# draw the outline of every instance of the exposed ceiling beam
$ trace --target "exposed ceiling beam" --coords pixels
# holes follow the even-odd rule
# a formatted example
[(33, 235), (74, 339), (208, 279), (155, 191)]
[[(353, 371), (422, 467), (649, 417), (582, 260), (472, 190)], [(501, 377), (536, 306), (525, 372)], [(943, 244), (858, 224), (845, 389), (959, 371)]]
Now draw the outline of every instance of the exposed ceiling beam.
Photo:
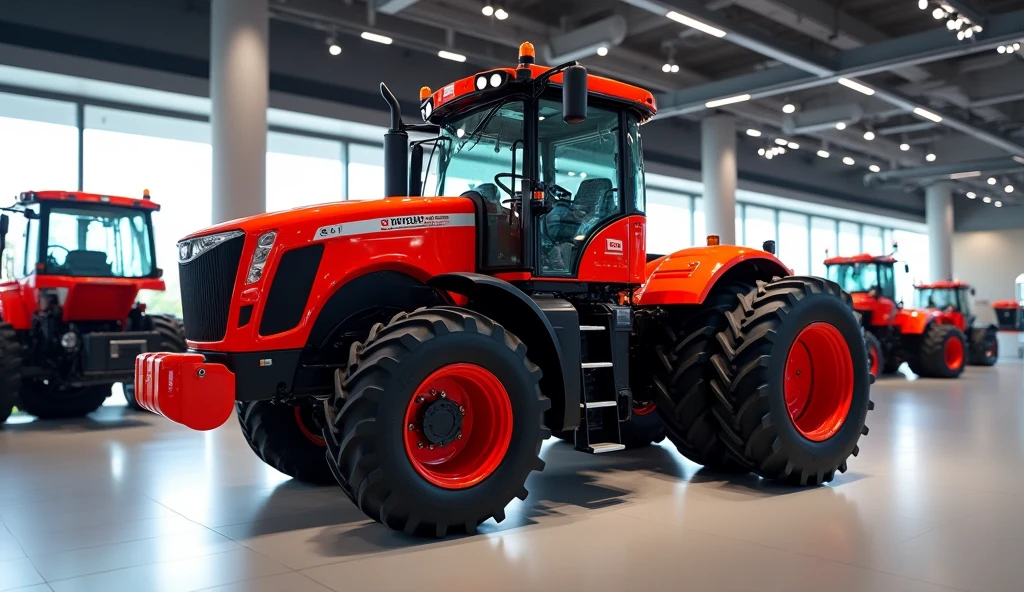
[(945, 0), (945, 3), (952, 7), (957, 12), (971, 20), (975, 24), (986, 25), (986, 16), (977, 7), (972, 0)]
[(875, 131), (878, 135), (883, 136), (895, 135), (925, 131), (933, 128), (938, 124), (928, 121), (924, 121), (910, 124), (890, 126), (876, 129)]
[[(865, 185), (876, 186), (888, 183), (896, 184), (909, 180), (916, 180), (946, 178), (959, 179), (970, 178), (1024, 171), (1024, 158), (1016, 157), (998, 157), (998, 158), (964, 161), (954, 163), (937, 165), (928, 165), (911, 168), (896, 169), (877, 173), (871, 173), (864, 176)], [(973, 173), (978, 173), (973, 177), (965, 177)]]
[(417, 2), (419, 0), (370, 0), (372, 3), (375, 10), (384, 14), (393, 15), (404, 9), (409, 7)]

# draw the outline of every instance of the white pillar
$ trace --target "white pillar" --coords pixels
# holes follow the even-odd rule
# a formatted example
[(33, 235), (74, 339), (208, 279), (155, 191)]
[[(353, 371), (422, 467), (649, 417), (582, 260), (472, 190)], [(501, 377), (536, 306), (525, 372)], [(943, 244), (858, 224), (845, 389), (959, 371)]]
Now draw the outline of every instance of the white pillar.
[[(702, 155), (701, 160), (706, 233), (719, 235), (721, 244), (736, 244), (735, 227), (737, 174), (736, 151), (735, 118), (730, 115), (712, 115), (702, 119), (701, 128)], [(697, 246), (703, 244), (703, 237), (695, 237)]]
[(266, 206), (266, 144), (269, 70), (268, 61), (268, 0), (213, 0), (211, 4), (211, 44), (210, 77), (212, 144), (213, 223), (217, 223), (265, 212)]
[(929, 240), (930, 270), (931, 281), (946, 280), (952, 278), (952, 246), (954, 223), (952, 192), (952, 185), (947, 182), (940, 182), (926, 187), (926, 220)]

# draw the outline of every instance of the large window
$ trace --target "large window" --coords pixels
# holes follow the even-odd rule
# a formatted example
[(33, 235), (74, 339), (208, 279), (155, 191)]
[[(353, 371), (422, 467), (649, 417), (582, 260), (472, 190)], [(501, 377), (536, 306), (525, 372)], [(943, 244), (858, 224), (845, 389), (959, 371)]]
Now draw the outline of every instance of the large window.
[(836, 221), (831, 219), (812, 217), (811, 222), (811, 274), (817, 276), (824, 277), (825, 271), (824, 260), (828, 257), (836, 256), (837, 242)]
[[(913, 286), (917, 283), (927, 282), (932, 279), (930, 271), (929, 242), (926, 234), (912, 232), (900, 230), (894, 230), (893, 237), (898, 246), (895, 257), (906, 265), (897, 264), (896, 285), (897, 297), (907, 303), (913, 301)], [(904, 268), (909, 266), (909, 272)]]
[(668, 254), (693, 245), (693, 238), (691, 234), (691, 200), (689, 196), (673, 194), (667, 191), (648, 188), (647, 193), (647, 252), (657, 254)]
[(381, 147), (352, 144), (348, 150), (347, 180), (348, 190), (347, 194), (348, 199), (363, 200), (384, 199), (384, 165), (383, 148)]
[(266, 211), (284, 210), (302, 206), (339, 201), (344, 199), (344, 189), (343, 146), (341, 142), (274, 132), (269, 132), (268, 137), (268, 150), (266, 164)]
[(838, 225), (839, 229), (838, 240), (839, 238), (838, 253), (841, 256), (852, 256), (862, 253), (859, 225), (852, 222), (840, 221)]
[(863, 252), (871, 255), (878, 256), (889, 254), (884, 245), (882, 233), (882, 229), (874, 226), (866, 225), (862, 227), (862, 240)]
[(806, 275), (810, 273), (810, 256), (808, 226), (808, 216), (784, 211), (779, 213), (779, 229), (778, 256), (783, 263), (792, 269), (796, 275)]
[(76, 125), (75, 105), (71, 103), (0, 93), (0, 205), (7, 206), (13, 204), (13, 197), (21, 192), (33, 190), (76, 190), (78, 185), (78, 133)]
[(177, 241), (184, 236), (211, 224), (212, 194), (211, 148), (209, 142), (209, 126), (205, 123), (96, 107), (87, 107), (85, 111), (84, 152), (84, 191), (132, 197), (141, 196), (144, 189), (150, 189), (153, 200), (161, 205), (161, 210), (153, 214), (157, 266), (164, 270), (167, 291), (162, 293), (144, 293), (139, 297), (154, 311), (181, 315), (180, 292), (177, 269)]
[(762, 207), (747, 205), (744, 209), (745, 218), (744, 223), (744, 245), (760, 249), (765, 241), (777, 241), (775, 218), (775, 210)]

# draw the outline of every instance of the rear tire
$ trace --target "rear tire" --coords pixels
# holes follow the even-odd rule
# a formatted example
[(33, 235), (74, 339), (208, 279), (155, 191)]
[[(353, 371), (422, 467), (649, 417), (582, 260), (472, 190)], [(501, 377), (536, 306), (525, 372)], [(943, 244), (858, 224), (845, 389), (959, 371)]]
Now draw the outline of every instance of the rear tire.
[(16, 333), (11, 325), (6, 323), (0, 323), (0, 424), (2, 424), (9, 418), (17, 404), (22, 383), (22, 357), (21, 346), (17, 339)]
[(736, 461), (763, 477), (801, 485), (816, 485), (833, 480), (836, 471), (846, 472), (848, 456), (859, 454), (858, 439), (869, 432), (865, 425), (867, 411), (873, 407), (869, 398), (870, 376), (862, 330), (853, 310), (851, 298), (834, 282), (812, 277), (789, 277), (768, 282), (758, 281), (756, 289), (741, 297), (737, 307), (725, 315), (729, 326), (717, 336), (722, 349), (711, 361), (717, 374), (711, 384), (714, 395), (714, 414), (719, 422), (723, 442)]
[(733, 283), (713, 291), (694, 315), (674, 314), (665, 324), (665, 344), (656, 349), (651, 390), (668, 437), (682, 454), (692, 461), (717, 471), (735, 471), (741, 469), (728, 454), (719, 434), (719, 427), (712, 414), (712, 399), (711, 380), (714, 375), (711, 358), (722, 350), (715, 336), (727, 326), (726, 313), (736, 307), (737, 299), (752, 288), (749, 284)]
[(37, 381), (23, 381), (18, 408), (40, 419), (59, 419), (83, 417), (99, 408), (111, 393), (111, 384), (85, 387), (68, 387), (52, 384), (47, 385)]
[(879, 376), (885, 365), (883, 362), (883, 351), (881, 343), (871, 332), (864, 332), (864, 338), (867, 349), (869, 371), (874, 376)]
[[(452, 532), (474, 533), (478, 525), (492, 517), (499, 522), (504, 519), (504, 509), (514, 497), (526, 499), (525, 481), (531, 472), (545, 467), (539, 456), (541, 443), (551, 432), (543, 426), (543, 414), (551, 405), (539, 390), (540, 369), (527, 358), (526, 345), (495, 322), (470, 310), (453, 307), (435, 307), (396, 315), (387, 325), (375, 324), (365, 342), (352, 344), (347, 375), (340, 395), (334, 395), (326, 433), (329, 463), (340, 484), (368, 517), (408, 534), (443, 537)], [(442, 431), (454, 429), (465, 439), (448, 433), (452, 440), (439, 439)], [(448, 413), (453, 403), (464, 415), (460, 418)], [(471, 373), (480, 378), (475, 384), (462, 373)], [(445, 399), (446, 389), (454, 394)], [(428, 418), (440, 418), (429, 425)]]
[[(153, 314), (144, 316), (144, 322), (148, 321), (149, 328), (146, 330), (156, 330), (160, 336), (160, 352), (174, 352), (179, 353), (188, 351), (182, 320), (170, 315)], [(136, 401), (134, 384), (124, 382), (123, 390), (128, 408), (137, 411), (147, 411)]]
[(922, 377), (945, 378), (956, 378), (960, 376), (966, 365), (967, 355), (966, 340), (964, 335), (955, 325), (948, 325), (932, 323), (926, 330), (920, 341), (919, 351), (908, 363), (913, 372)]
[(325, 459), (326, 445), (322, 436), (322, 429), (313, 418), (313, 414), (319, 412), (319, 407), (311, 401), (305, 401), (306, 405), (294, 406), (282, 403), (277, 404), (264, 400), (244, 402), (236, 402), (236, 411), (243, 435), (252, 450), (263, 462), (282, 473), (304, 483), (323, 485), (334, 483), (334, 478)]
[(971, 330), (971, 335), (969, 363), (972, 365), (985, 366), (992, 366), (996, 364), (998, 357), (997, 327), (991, 326), (980, 328), (975, 328)]

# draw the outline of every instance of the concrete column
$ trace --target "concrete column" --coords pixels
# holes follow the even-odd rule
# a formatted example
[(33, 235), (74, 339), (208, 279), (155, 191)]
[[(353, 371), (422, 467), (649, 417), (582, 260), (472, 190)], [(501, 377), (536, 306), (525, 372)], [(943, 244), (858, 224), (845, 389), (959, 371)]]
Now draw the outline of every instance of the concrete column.
[[(701, 159), (706, 233), (719, 235), (721, 244), (736, 244), (735, 229), (737, 173), (736, 150), (735, 118), (730, 115), (714, 115), (703, 118), (701, 124), (702, 155)], [(704, 237), (695, 237), (695, 243), (699, 245), (703, 244)]]
[(217, 223), (265, 212), (266, 206), (266, 144), (269, 70), (268, 63), (268, 0), (214, 0), (211, 4), (211, 57), (210, 78), (212, 145), (213, 222)]
[(926, 220), (929, 240), (930, 270), (931, 281), (946, 280), (952, 278), (952, 245), (954, 226), (954, 220), (952, 194), (952, 185), (947, 182), (939, 182), (926, 187)]

